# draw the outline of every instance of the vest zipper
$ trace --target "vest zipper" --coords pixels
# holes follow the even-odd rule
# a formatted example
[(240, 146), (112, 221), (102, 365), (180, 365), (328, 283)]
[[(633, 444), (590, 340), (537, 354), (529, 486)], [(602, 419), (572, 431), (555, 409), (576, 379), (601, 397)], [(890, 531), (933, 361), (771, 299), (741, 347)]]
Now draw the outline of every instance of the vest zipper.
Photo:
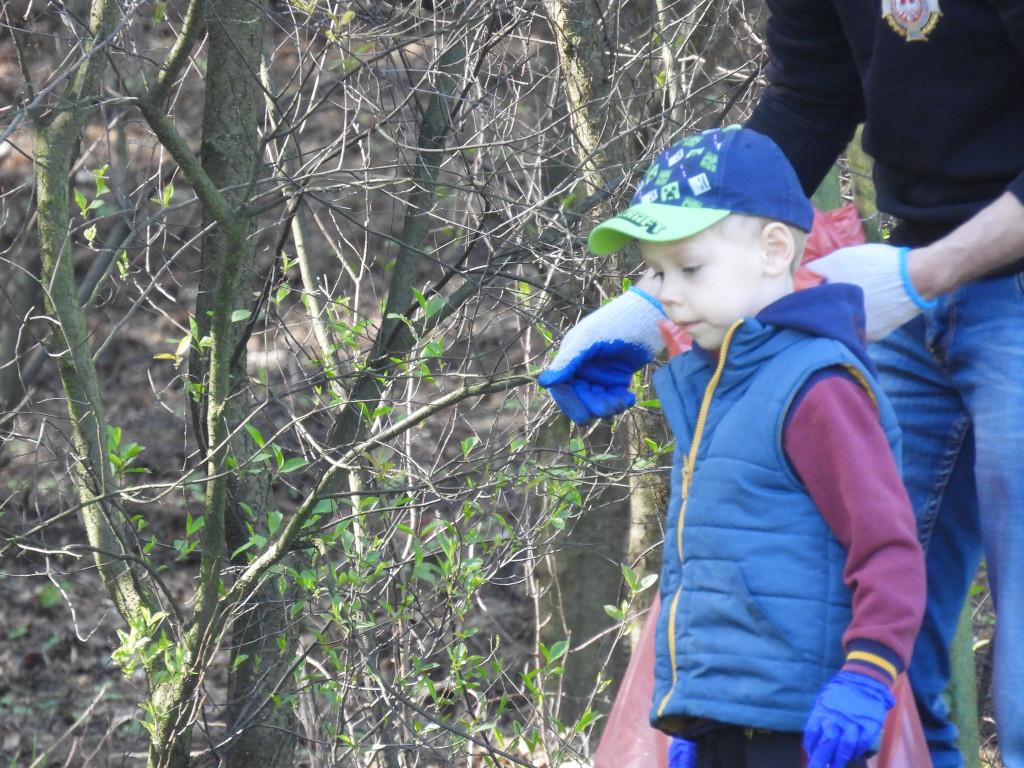
[[(706, 388), (696, 422), (689, 452), (684, 458), (682, 470), (681, 505), (677, 527), (676, 545), (681, 569), (683, 561), (682, 536), (684, 517), (697, 454), (714, 391), (719, 383), (725, 364), (729, 346), (734, 333), (743, 322), (742, 319), (735, 322), (728, 330), (722, 344), (716, 368)], [(672, 685), (659, 704), (657, 715), (661, 716), (673, 693), (677, 682), (676, 641), (675, 625), (677, 614), (677, 606), (682, 593), (682, 578), (669, 608), (668, 643), (672, 674)]]

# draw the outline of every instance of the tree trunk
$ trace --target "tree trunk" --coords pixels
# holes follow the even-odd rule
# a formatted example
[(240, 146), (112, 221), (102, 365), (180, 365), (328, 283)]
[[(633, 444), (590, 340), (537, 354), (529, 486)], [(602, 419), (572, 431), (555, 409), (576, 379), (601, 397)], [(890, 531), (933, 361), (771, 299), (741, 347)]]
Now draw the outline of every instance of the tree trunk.
[[(217, 226), (214, 211), (203, 213), (208, 232), (203, 241), (201, 287), (195, 314), (201, 336), (209, 334), (214, 344), (208, 359), (194, 351), (192, 378), (204, 384), (205, 430), (211, 470), (223, 471), (227, 454), (242, 463), (259, 451), (243, 425), (250, 422), (255, 401), (247, 380), (246, 344), (250, 328), (248, 312), (259, 313), (252, 305), (257, 267), (251, 215), (245, 208), (253, 195), (262, 160), (261, 129), (264, 102), (259, 75), (262, 63), (265, 10), (262, 3), (248, 0), (208, 0), (206, 9), (209, 61), (207, 69), (201, 157), (204, 170), (234, 213), (235, 231)], [(259, 583), (241, 606), (236, 606), (230, 636), (232, 658), (227, 701), (228, 730), (231, 740), (224, 759), (227, 766), (290, 766), (293, 761), (296, 722), (293, 707), (287, 695), (297, 638), (289, 623), (289, 589), (282, 594), (273, 578)], [(269, 473), (231, 472), (223, 497), (223, 508), (207, 514), (207, 525), (215, 524), (211, 518), (223, 520), (225, 554), (236, 552), (249, 541), (251, 533), (267, 537), (269, 517), (274, 508)], [(229, 448), (225, 454), (217, 454), (226, 437)], [(248, 562), (244, 553), (236, 557), (239, 567)]]
[[(76, 289), (72, 252), (70, 207), (72, 168), (78, 153), (80, 135), (93, 100), (100, 98), (99, 87), (105, 61), (100, 45), (112, 34), (118, 9), (113, 0), (94, 0), (90, 9), (70, 8), (72, 18), (89, 18), (86, 34), (77, 29), (85, 62), (70, 76), (62, 95), (62, 109), (51, 114), (34, 114), (36, 148), (35, 164), (40, 262), (48, 312), (56, 320), (51, 343), (65, 393), (73, 434), (75, 479), (81, 504), (80, 512), (99, 572), (117, 610), (130, 626), (149, 625), (154, 636), (172, 633), (167, 620), (150, 621), (161, 607), (144, 583), (129, 554), (120, 510), (114, 503), (116, 484), (108, 457), (107, 428), (102, 394), (90, 347), (85, 314)], [(157, 657), (146, 667), (149, 702), (160, 701), (179, 683), (161, 667), (162, 661)], [(159, 752), (166, 765), (187, 765), (188, 742), (162, 742)], [(159, 705), (151, 722), (154, 735), (169, 732)]]
[[(564, 630), (552, 625), (548, 633), (567, 631), (572, 637), (573, 650), (612, 626), (602, 605), (618, 605), (623, 597), (623, 580), (619, 564), (631, 560), (630, 548), (646, 549), (653, 500), (662, 495), (645, 481), (634, 486), (639, 493), (631, 494), (626, 484), (593, 495), (558, 555), (553, 570), (559, 579), (557, 605), (549, 605), (563, 618)], [(628, 129), (616, 121), (606, 59), (608, 55), (605, 33), (599, 7), (584, 0), (548, 0), (545, 5), (555, 38), (579, 164), (588, 193), (607, 188), (625, 171), (628, 150), (622, 138)], [(574, 653), (566, 660), (560, 715), (562, 722), (572, 723), (590, 704), (598, 675), (613, 681), (596, 709), (607, 712), (627, 663), (623, 648), (609, 649), (609, 642), (599, 642)], [(612, 451), (620, 456), (618, 468), (625, 471), (650, 422), (630, 420), (626, 429), (638, 439), (616, 439)], [(613, 270), (604, 287), (606, 295), (618, 294), (621, 277), (635, 270), (639, 261), (634, 248), (613, 257)], [(595, 444), (612, 445), (614, 432), (604, 425), (591, 435)], [(599, 219), (614, 214), (615, 198), (596, 209)], [(585, 572), (587, 579), (573, 578)]]

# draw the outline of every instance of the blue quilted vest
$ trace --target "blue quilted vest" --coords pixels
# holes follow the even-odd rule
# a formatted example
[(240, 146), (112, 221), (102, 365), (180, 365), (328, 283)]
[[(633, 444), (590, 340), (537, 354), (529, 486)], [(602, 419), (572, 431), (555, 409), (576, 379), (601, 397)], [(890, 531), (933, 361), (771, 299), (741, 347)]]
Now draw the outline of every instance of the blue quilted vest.
[(679, 733), (696, 718), (781, 731), (801, 732), (820, 688), (845, 662), (841, 637), (851, 619), (851, 596), (842, 579), (846, 554), (787, 462), (782, 445), (783, 423), (791, 401), (810, 376), (824, 367), (844, 366), (866, 387), (878, 403), (881, 423), (898, 458), (900, 431), (888, 400), (876, 396), (877, 383), (855, 354), (839, 341), (746, 320), (727, 338), (719, 375), (708, 357), (690, 353), (677, 356), (654, 374), (655, 387), (676, 440), (661, 582), (662, 611), (657, 624), (655, 686), (651, 723), (665, 731)]

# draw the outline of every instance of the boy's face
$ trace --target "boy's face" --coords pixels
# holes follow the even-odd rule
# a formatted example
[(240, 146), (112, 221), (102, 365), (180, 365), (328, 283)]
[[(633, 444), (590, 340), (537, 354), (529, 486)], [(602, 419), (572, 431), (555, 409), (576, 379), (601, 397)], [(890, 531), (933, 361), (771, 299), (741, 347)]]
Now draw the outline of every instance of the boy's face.
[(663, 243), (641, 241), (640, 246), (644, 261), (661, 278), (657, 295), (669, 319), (688, 332), (703, 349), (712, 351), (720, 348), (728, 330), (737, 320), (754, 315), (778, 297), (771, 275), (766, 266), (767, 258), (764, 245), (757, 236), (726, 236), (722, 227), (713, 226), (687, 238)]

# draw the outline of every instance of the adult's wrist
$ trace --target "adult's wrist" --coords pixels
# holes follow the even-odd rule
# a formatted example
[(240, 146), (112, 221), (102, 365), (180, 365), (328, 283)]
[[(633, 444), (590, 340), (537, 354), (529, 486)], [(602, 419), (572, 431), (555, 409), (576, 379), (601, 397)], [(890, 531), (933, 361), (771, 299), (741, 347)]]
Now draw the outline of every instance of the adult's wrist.
[(926, 246), (908, 250), (905, 255), (905, 280), (922, 301), (931, 302), (955, 287), (955, 278), (948, 274), (952, 259), (942, 258), (937, 246)]

